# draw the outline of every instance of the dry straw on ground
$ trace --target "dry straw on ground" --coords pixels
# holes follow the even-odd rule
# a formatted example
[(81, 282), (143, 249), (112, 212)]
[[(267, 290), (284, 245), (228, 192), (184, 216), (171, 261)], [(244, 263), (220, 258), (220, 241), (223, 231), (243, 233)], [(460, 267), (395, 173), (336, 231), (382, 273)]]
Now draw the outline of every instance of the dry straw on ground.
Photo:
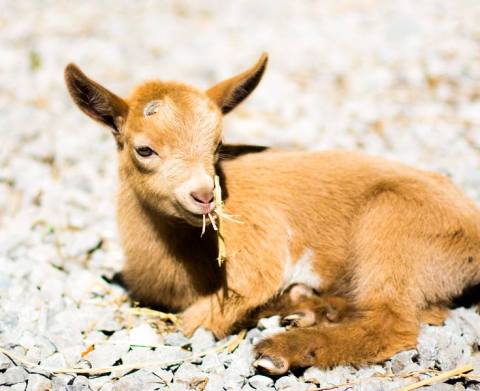
[(214, 348), (206, 350), (196, 354), (191, 354), (188, 358), (165, 361), (161, 361), (139, 362), (131, 364), (104, 367), (100, 368), (51, 368), (36, 364), (25, 359), (5, 349), (0, 348), (0, 353), (2, 353), (16, 363), (28, 368), (35, 369), (52, 374), (73, 374), (94, 375), (98, 375), (120, 370), (128, 370), (127, 371), (140, 369), (144, 368), (161, 367), (163, 368), (189, 361), (193, 361), (213, 352), (218, 352), (225, 351), (229, 353), (233, 352), (244, 338), (246, 334), (246, 330), (243, 330), (231, 339), (221, 344)]

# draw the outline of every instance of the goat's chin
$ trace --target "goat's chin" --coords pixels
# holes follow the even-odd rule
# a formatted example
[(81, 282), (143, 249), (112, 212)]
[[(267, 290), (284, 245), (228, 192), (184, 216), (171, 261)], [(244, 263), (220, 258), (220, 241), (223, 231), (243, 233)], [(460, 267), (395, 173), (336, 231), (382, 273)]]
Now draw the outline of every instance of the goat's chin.
[(195, 215), (194, 215), (187, 217), (183, 217), (183, 220), (190, 225), (196, 227), (202, 227), (203, 225), (203, 218), (201, 215), (197, 216)]
[[(202, 227), (204, 219), (202, 214), (193, 213), (179, 204), (176, 208), (176, 214), (175, 212), (176, 217), (182, 220), (186, 223), (192, 226), (197, 227)], [(206, 218), (206, 225), (210, 224), (210, 222), (208, 218)]]

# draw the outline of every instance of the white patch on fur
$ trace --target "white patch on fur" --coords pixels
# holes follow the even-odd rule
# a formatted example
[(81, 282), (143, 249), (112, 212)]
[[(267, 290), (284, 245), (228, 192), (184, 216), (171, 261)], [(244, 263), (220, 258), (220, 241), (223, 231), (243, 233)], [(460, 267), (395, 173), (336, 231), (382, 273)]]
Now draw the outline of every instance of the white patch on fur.
[(293, 284), (303, 284), (315, 289), (321, 289), (321, 278), (314, 271), (312, 263), (312, 259), (314, 254), (312, 249), (307, 248), (301, 255), (296, 262), (292, 262), (290, 253), (288, 253), (287, 261), (286, 261), (284, 269), (284, 280), (283, 289)]

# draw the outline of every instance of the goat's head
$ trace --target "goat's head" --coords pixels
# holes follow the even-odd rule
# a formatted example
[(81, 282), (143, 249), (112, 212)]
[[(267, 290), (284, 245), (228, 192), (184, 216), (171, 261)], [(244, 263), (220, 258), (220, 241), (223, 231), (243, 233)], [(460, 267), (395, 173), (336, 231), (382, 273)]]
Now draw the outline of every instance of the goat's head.
[(149, 81), (138, 86), (127, 99), (122, 99), (86, 76), (77, 66), (71, 64), (66, 67), (65, 78), (68, 89), (74, 101), (83, 112), (95, 120), (109, 127), (117, 143), (121, 176), (143, 202), (167, 215), (182, 219), (192, 225), (202, 225), (202, 215), (213, 211), (214, 166), (217, 160), (222, 137), (222, 116), (233, 109), (251, 93), (260, 81), (266, 66), (268, 56), (264, 54), (253, 67), (204, 91), (176, 82)]

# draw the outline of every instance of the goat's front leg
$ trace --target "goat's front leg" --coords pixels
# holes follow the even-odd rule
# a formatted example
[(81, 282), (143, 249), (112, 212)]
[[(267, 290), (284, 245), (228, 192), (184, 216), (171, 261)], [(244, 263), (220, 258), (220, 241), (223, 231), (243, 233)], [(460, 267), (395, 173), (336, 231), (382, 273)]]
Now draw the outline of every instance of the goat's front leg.
[[(183, 332), (187, 335), (191, 335), (198, 327), (202, 326), (212, 331), (217, 338), (222, 338), (231, 333), (234, 329), (242, 327), (252, 310), (264, 304), (277, 294), (281, 281), (275, 277), (281, 273), (277, 273), (269, 279), (267, 274), (251, 273), (250, 275), (243, 273), (245, 278), (242, 278), (242, 272), (234, 269), (235, 265), (231, 265), (227, 275), (237, 277), (232, 281), (227, 281), (226, 287), (222, 288), (213, 294), (201, 297), (189, 307), (185, 309), (181, 316)], [(271, 265), (276, 265), (272, 261)], [(275, 266), (271, 268), (275, 271)]]
[[(218, 295), (211, 295), (203, 297), (198, 300), (185, 310), (181, 316), (182, 330), (186, 336), (190, 336), (197, 328), (202, 326), (212, 331), (217, 338), (222, 338), (228, 335), (236, 324), (253, 308), (261, 304), (258, 298), (245, 296), (240, 296), (236, 294), (232, 294), (227, 297), (223, 294), (219, 293)], [(264, 301), (269, 300), (266, 297)]]
[(251, 227), (246, 221), (243, 225), (235, 224), (235, 226), (225, 224), (225, 237), (230, 239), (226, 244), (227, 249), (236, 247), (229, 243), (245, 243), (245, 246), (239, 248), (231, 253), (223, 265), (225, 269), (225, 280), (223, 285), (217, 292), (201, 297), (182, 313), (183, 332), (188, 335), (192, 334), (198, 327), (202, 326), (212, 331), (216, 337), (221, 338), (225, 336), (246, 319), (251, 311), (267, 302), (279, 292), (283, 282), (283, 264), (284, 254), (281, 248), (272, 249), (269, 244), (276, 238), (281, 237), (282, 233), (276, 231), (274, 227), (270, 228), (266, 233), (275, 237), (261, 236), (254, 243), (244, 242), (250, 231)]
[(210, 295), (201, 298), (191, 305), (182, 313), (181, 318), (182, 331), (186, 336), (191, 336), (196, 329), (202, 326), (212, 331), (217, 338), (222, 338), (227, 334), (231, 325), (227, 318), (224, 317), (221, 310), (223, 298), (215, 295)]

